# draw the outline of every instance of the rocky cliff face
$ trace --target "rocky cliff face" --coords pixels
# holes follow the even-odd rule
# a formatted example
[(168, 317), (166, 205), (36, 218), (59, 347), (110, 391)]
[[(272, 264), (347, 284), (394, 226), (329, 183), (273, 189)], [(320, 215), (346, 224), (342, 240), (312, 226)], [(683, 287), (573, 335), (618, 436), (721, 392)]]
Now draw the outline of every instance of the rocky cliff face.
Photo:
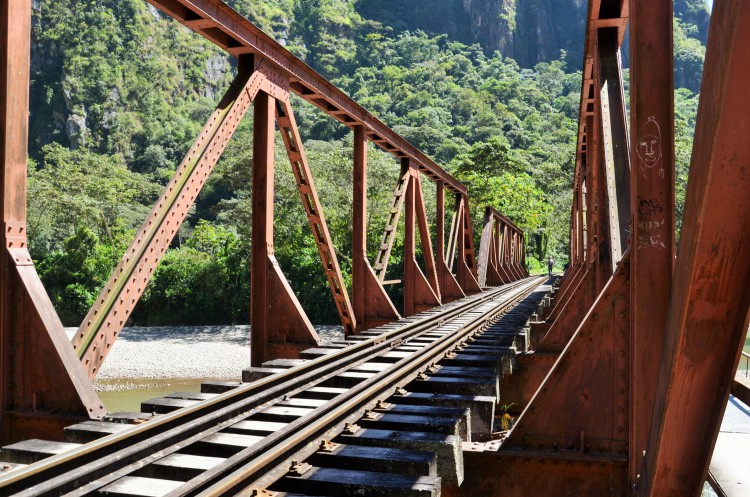
[(391, 26), (396, 30), (417, 29), (445, 34), (466, 44), (479, 43), (488, 54), (498, 50), (506, 56), (514, 58), (521, 66), (530, 67), (539, 62), (559, 59), (561, 50), (566, 51), (568, 64), (571, 69), (578, 69), (580, 65), (586, 12), (586, 0), (359, 0), (358, 7), (363, 17), (377, 20)]
[(513, 57), (523, 66), (532, 66), (539, 62), (553, 60), (560, 57), (561, 50), (566, 52), (569, 69), (576, 70), (581, 68), (587, 6), (586, 0), (518, 0), (515, 17), (516, 21), (516, 29), (514, 35)]
[[(566, 53), (566, 60), (569, 71), (580, 69), (582, 62), (583, 41), (588, 0), (358, 0), (357, 6), (363, 17), (376, 20), (392, 27), (397, 31), (420, 29), (434, 33), (445, 33), (451, 38), (468, 44), (479, 43), (488, 54), (498, 50), (505, 56), (513, 58), (523, 67), (532, 67), (539, 62), (559, 59), (562, 50)], [(705, 45), (710, 17), (704, 0), (675, 0), (675, 17), (689, 27), (687, 35)], [(627, 64), (627, 53), (623, 57)]]

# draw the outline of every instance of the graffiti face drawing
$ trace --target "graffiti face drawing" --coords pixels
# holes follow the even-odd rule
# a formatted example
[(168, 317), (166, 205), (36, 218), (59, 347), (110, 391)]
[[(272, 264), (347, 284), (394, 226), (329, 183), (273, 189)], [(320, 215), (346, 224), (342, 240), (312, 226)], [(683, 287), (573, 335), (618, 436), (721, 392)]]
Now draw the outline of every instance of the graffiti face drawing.
[(646, 124), (642, 127), (638, 144), (639, 168), (645, 177), (647, 169), (652, 169), (660, 162), (662, 154), (661, 141), (661, 135), (660, 128), (654, 117), (650, 116)]

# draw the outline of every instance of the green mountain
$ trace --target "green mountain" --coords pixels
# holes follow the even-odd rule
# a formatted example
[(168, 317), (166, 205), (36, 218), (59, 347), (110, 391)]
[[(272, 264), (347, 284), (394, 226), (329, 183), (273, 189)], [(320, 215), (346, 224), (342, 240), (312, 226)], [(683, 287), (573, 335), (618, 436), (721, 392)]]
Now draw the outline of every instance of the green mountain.
[[(579, 66), (583, 0), (422, 0), (234, 0), (229, 3), (468, 185), (476, 224), (485, 203), (498, 207), (529, 233), (529, 261), (534, 268), (547, 254), (565, 260), (581, 76)], [(233, 58), (140, 0), (34, 0), (33, 10), (29, 204), (30, 248), (49, 291), (66, 324), (80, 319), (163, 186), (199, 131), (235, 72)], [(251, 122), (242, 123), (133, 316), (139, 322), (191, 322), (198, 314), (205, 323), (246, 320), (248, 288)], [(304, 102), (295, 100), (294, 106), (343, 269), (347, 274), (350, 255), (351, 148), (348, 130)], [(277, 153), (276, 255), (293, 285), (304, 282), (308, 291), (299, 297), (314, 321), (335, 322), (332, 303), (319, 299), (328, 292), (290, 171), (284, 164), (283, 147)], [(679, 89), (677, 93), (678, 169), (685, 173), (689, 154), (708, 14), (699, 0), (678, 0), (675, 44)], [(393, 157), (371, 149), (370, 251), (376, 250), (398, 169)], [(427, 184), (425, 194), (432, 203), (435, 191)], [(398, 258), (390, 266), (398, 272)]]

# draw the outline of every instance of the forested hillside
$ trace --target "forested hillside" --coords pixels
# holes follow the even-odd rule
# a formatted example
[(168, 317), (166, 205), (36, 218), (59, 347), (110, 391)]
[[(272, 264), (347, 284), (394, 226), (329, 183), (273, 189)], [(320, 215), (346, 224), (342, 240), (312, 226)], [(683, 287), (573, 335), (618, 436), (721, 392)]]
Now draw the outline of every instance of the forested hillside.
[[(424, 2), (377, 0), (236, 0), (228, 2), (469, 186), (476, 226), (481, 205), (494, 204), (528, 232), (531, 265), (548, 255), (565, 259), (580, 88), (583, 0), (488, 0)], [(29, 202), (29, 243), (42, 278), (65, 323), (76, 326), (233, 76), (233, 59), (140, 0), (34, 0), (33, 22)], [(140, 323), (242, 322), (248, 320), (251, 124), (247, 118), (236, 134), (136, 310), (133, 318)], [(351, 139), (347, 129), (297, 99), (294, 106), (344, 273), (350, 271)], [(336, 318), (319, 262), (282, 148), (277, 148), (276, 254), (293, 287), (306, 286), (300, 300), (314, 322), (335, 322)], [(687, 168), (708, 15), (701, 0), (676, 1), (675, 45), (677, 66), (678, 197), (683, 194)], [(373, 253), (379, 240), (398, 168), (394, 157), (370, 148), (370, 204), (369, 245)], [(555, 30), (527, 41), (542, 26), (540, 19), (556, 19)], [(434, 189), (426, 188), (429, 203), (434, 201)], [(397, 258), (391, 265), (397, 278)]]

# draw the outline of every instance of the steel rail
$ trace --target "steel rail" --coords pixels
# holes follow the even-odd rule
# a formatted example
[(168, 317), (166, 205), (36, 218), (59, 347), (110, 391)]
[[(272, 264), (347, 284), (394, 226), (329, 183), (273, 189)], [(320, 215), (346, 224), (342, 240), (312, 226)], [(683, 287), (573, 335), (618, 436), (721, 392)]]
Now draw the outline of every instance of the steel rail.
[[(249, 416), (251, 410), (280, 397), (284, 394), (291, 392), (295, 385), (300, 390), (310, 387), (309, 382), (312, 378), (322, 381), (327, 377), (321, 378), (321, 368), (315, 369), (310, 362), (303, 365), (308, 368), (300, 367), (294, 369), (314, 369), (311, 374), (305, 374), (298, 377), (291, 371), (274, 376), (293, 376), (290, 381), (295, 384), (287, 388), (275, 387), (262, 393), (268, 394), (239, 401), (218, 411), (211, 410), (206, 416), (192, 421), (187, 416), (167, 415), (171, 417), (177, 417), (180, 424), (162, 433), (158, 433), (149, 440), (148, 447), (169, 447), (169, 449), (162, 448), (151, 460), (138, 460), (138, 466), (142, 466), (190, 444), (195, 441)], [(428, 331), (435, 325), (435, 320), (444, 321), (464, 314), (493, 296), (488, 294), (486, 297), (465, 302), (463, 306), (459, 306), (451, 312), (441, 313), (435, 317), (429, 317), (416, 323), (409, 323), (397, 330), (387, 333), (394, 341), (390, 343), (381, 336), (369, 340), (359, 346), (365, 350), (359, 352), (360, 357), (344, 362), (351, 365), (371, 359), (381, 351), (391, 348), (394, 343), (402, 343), (407, 332), (412, 338), (417, 333)], [(129, 473), (136, 469), (131, 467), (117, 471), (111, 471), (110, 465), (101, 463), (101, 459), (134, 460), (144, 456), (143, 452), (149, 449), (140, 442), (133, 446), (127, 447), (115, 455), (104, 450), (104, 454), (98, 455), (99, 464), (93, 463), (97, 467), (76, 468), (66, 473), (63, 479), (74, 480), (85, 477), (97, 472), (104, 474), (111, 480)], [(132, 433), (141, 431), (136, 428), (107, 438), (112, 439), (133, 439)], [(341, 361), (335, 361), (328, 367), (329, 376), (337, 374), (342, 367)], [(20, 495), (44, 495), (46, 485), (37, 485), (32, 491)], [(54, 495), (60, 494), (60, 480), (58, 475), (56, 484), (50, 485), (56, 489), (48, 493)], [(205, 410), (222, 399), (213, 399), (200, 404)], [(71, 458), (77, 457), (74, 452), (84, 450), (85, 446), (57, 457), (67, 456)], [(506, 286), (495, 294), (503, 293), (512, 290)], [(203, 425), (212, 425), (211, 430), (202, 430)], [(376, 350), (367, 346), (375, 341)], [(82, 495), (86, 493), (84, 489), (78, 489), (78, 494)], [(333, 355), (347, 355), (340, 351), (325, 357)], [(90, 452), (94, 451), (96, 442), (92, 442)], [(191, 427), (186, 429), (183, 425), (189, 422)], [(54, 464), (53, 458), (48, 458), (49, 463)], [(326, 362), (318, 359), (317, 363)], [(181, 437), (181, 442), (174, 441)], [(360, 355), (369, 351), (364, 357)], [(258, 383), (269, 383), (262, 380)], [(163, 421), (160, 417), (155, 421)], [(41, 479), (48, 480), (49, 476)], [(189, 408), (190, 412), (196, 408)], [(49, 480), (46, 486), (50, 486)]]
[(430, 311), (423, 313), (422, 318), (404, 324), (396, 329), (282, 372), (237, 388), (193, 406), (160, 416), (149, 422), (100, 439), (73, 450), (44, 460), (0, 477), (0, 488), (5, 488), (5, 492), (21, 492), (20, 495), (58, 495), (82, 486), (84, 481), (118, 473), (118, 468), (135, 464), (141, 466), (148, 463), (144, 458), (159, 458), (216, 431), (249, 415), (250, 411), (296, 389), (302, 389), (323, 376), (337, 374), (343, 367), (371, 359), (379, 353), (434, 327), (467, 313), (491, 299), (512, 290), (514, 286), (507, 286), (484, 293), (436, 312)]
[(467, 194), (466, 187), (418, 149), (358, 104), (325, 78), (230, 7), (220, 0), (146, 0), (151, 4), (210, 41), (235, 56), (250, 53), (260, 56), (271, 64), (289, 80), (291, 91), (349, 127), (361, 125), (366, 129), (368, 138), (386, 151), (402, 158), (407, 157), (419, 164), (422, 171), (433, 179), (441, 179), (450, 190), (456, 193)]
[[(380, 373), (360, 383), (326, 404), (299, 418), (267, 438), (269, 447), (264, 449), (257, 444), (241, 452), (209, 471), (185, 484), (189, 488), (177, 488), (166, 497), (194, 496), (211, 497), (231, 494), (241, 486), (243, 490), (251, 488), (258, 477), (273, 466), (289, 458), (302, 447), (351, 415), (387, 391), (404, 385), (416, 374), (488, 324), (500, 314), (524, 297), (542, 282), (542, 277), (512, 287), (521, 290), (492, 310), (492, 315), (481, 314), (455, 331), (438, 339), (399, 361)], [(221, 474), (233, 458), (245, 459), (243, 452), (253, 452), (259, 455), (212, 485), (206, 488), (210, 473)]]

